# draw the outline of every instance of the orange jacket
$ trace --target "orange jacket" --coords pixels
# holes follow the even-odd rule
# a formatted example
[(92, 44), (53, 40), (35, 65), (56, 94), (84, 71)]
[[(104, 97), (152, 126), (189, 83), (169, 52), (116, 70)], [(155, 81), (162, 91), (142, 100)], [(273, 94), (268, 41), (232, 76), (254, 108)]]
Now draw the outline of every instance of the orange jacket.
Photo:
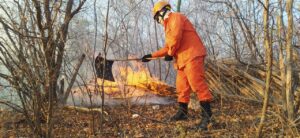
[(152, 54), (152, 57), (162, 57), (168, 54), (169, 55), (175, 57), (175, 60), (174, 65), (175, 69), (180, 69), (184, 67), (184, 66), (195, 58), (201, 56), (205, 56), (206, 54), (206, 50), (201, 40), (191, 22), (183, 15), (179, 13), (173, 12), (175, 13), (170, 13), (168, 18), (164, 21), (165, 41), (165, 46), (161, 49), (157, 51)]

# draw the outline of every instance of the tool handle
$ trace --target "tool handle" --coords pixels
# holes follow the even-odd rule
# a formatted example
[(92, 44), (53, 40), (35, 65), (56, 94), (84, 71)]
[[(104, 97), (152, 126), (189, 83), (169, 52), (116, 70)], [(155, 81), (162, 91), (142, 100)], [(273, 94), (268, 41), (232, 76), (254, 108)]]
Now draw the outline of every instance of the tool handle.
[(108, 60), (117, 61), (130, 61), (141, 60), (141, 58), (132, 58), (130, 59), (110, 59)]
[[(107, 60), (118, 61), (135, 61), (142, 60), (142, 58), (131, 58), (129, 59), (109, 59)], [(153, 58), (148, 58), (146, 59), (154, 60), (164, 58), (162, 57), (157, 57)]]

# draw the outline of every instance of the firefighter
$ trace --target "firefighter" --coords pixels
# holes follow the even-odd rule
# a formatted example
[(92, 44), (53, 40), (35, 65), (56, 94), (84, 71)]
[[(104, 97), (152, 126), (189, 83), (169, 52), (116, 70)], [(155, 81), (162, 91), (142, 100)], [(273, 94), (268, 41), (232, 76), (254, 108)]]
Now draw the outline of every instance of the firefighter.
[(185, 15), (175, 12), (171, 12), (171, 7), (169, 3), (164, 1), (158, 1), (153, 8), (153, 16), (156, 21), (160, 24), (164, 26), (165, 36), (165, 43), (164, 47), (154, 53), (143, 56), (142, 62), (149, 62), (151, 59), (148, 58), (164, 57), (165, 61), (172, 61), (174, 57), (174, 67), (177, 71), (176, 84), (176, 88), (178, 97), (177, 101), (179, 106), (178, 110), (176, 114), (169, 119), (172, 121), (185, 120), (189, 117), (187, 116), (188, 110), (188, 104), (190, 100), (190, 94), (191, 90), (195, 92), (199, 101), (201, 108), (201, 122), (196, 127), (201, 130), (206, 130), (211, 118), (212, 114), (211, 108), (210, 104), (213, 98), (205, 81), (205, 76), (204, 61), (206, 54), (206, 49), (203, 43), (192, 24)]

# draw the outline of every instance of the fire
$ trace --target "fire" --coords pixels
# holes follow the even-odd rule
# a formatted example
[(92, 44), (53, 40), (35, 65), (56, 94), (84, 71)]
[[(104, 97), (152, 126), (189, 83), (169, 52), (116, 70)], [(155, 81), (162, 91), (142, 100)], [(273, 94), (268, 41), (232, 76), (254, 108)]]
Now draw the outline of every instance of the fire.
[(131, 61), (129, 66), (127, 63), (117, 62), (114, 63), (112, 71), (114, 76), (115, 82), (101, 79), (102, 78), (97, 78), (97, 86), (95, 86), (94, 79), (90, 81), (90, 83), (86, 86), (82, 86), (78, 88), (73, 89), (73, 92), (86, 91), (98, 95), (97, 92), (102, 92), (102, 89), (105, 94), (112, 98), (118, 99), (123, 98), (139, 97), (151, 94), (162, 96), (170, 96), (175, 97), (175, 88), (172, 87), (154, 77), (151, 77), (150, 73), (146, 67), (142, 63), (134, 61)]
[(126, 78), (124, 83), (129, 84), (127, 85), (138, 86), (142, 88), (145, 88), (145, 86), (141, 84), (146, 84), (151, 81), (151, 78), (149, 72), (148, 72), (144, 69), (140, 70), (136, 72), (134, 72), (132, 68), (128, 67), (126, 68), (120, 68), (120, 73), (121, 71), (120, 75), (123, 76), (127, 77)]
[[(116, 83), (117, 84), (119, 88), (119, 92), (108, 90), (104, 90), (105, 93), (111, 95), (116, 98), (127, 98), (141, 96), (145, 95), (148, 93), (154, 94), (162, 96), (174, 96), (175, 89), (172, 87), (154, 77), (151, 77), (150, 73), (147, 68), (143, 66), (144, 65), (139, 62), (133, 61), (131, 61), (131, 66), (125, 65), (121, 63), (122, 64), (113, 63), (116, 64), (116, 65), (113, 70), (114, 77), (117, 83), (104, 81), (105, 82), (104, 85), (105, 87), (110, 86), (116, 86)], [(102, 81), (102, 79), (98, 79), (98, 83), (101, 87), (103, 79)]]

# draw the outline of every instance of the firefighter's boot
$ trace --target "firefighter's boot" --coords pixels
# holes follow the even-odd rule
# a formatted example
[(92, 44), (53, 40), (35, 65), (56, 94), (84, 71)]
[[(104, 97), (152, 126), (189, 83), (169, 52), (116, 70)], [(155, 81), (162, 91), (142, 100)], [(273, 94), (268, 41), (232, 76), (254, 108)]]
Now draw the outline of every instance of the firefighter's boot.
[(210, 105), (210, 102), (200, 102), (201, 110), (201, 118), (202, 116), (200, 124), (197, 125), (196, 128), (201, 131), (204, 131), (208, 129), (209, 128), (207, 128), (211, 120), (212, 113)]
[(170, 118), (170, 121), (175, 121), (184, 120), (188, 119), (187, 115), (188, 111), (188, 104), (186, 103), (180, 103), (179, 101), (179, 108), (176, 114)]

